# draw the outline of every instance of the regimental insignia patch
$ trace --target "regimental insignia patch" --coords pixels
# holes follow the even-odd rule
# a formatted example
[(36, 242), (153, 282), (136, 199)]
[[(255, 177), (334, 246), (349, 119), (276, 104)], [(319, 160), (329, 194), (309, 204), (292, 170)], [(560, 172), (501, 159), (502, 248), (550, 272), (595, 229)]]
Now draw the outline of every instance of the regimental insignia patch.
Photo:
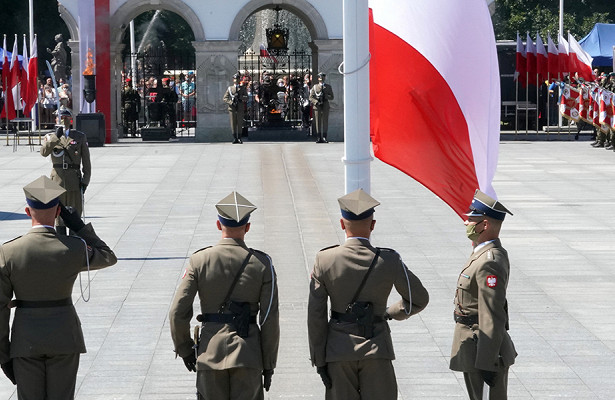
[(497, 276), (493, 275), (489, 275), (488, 277), (487, 275), (486, 282), (487, 286), (491, 288), (495, 288), (497, 285)]

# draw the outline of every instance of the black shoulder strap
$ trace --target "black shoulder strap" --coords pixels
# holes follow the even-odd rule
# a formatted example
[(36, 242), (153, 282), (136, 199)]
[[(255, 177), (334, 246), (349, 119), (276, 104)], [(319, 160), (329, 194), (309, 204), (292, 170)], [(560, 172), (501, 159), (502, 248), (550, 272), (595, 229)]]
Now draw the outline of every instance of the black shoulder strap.
[(253, 250), (249, 248), (248, 253), (248, 254), (244, 260), (234, 279), (230, 288), (223, 303), (221, 305), (220, 309), (223, 310), (229, 300), (236, 285), (238, 281), (249, 261), (249, 260), (253, 254)]
[(349, 304), (350, 305), (354, 304), (357, 299), (367, 280), (370, 274), (373, 269), (381, 251), (379, 247), (378, 249), (377, 247), (375, 255), (363, 279), (352, 300)]

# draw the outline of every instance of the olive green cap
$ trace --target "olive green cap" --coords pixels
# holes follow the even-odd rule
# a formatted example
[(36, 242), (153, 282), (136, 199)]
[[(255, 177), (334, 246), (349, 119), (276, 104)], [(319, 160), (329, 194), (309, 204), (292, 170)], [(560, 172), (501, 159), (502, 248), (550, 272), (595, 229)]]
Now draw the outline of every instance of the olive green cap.
[(372, 215), (375, 207), (381, 204), (360, 188), (354, 191), (337, 199), (341, 210), (342, 215), (345, 219), (352, 220), (359, 220), (364, 219)]
[(215, 205), (218, 212), (220, 222), (226, 226), (235, 227), (243, 225), (247, 223), (250, 215), (257, 207), (255, 206), (244, 197), (236, 192), (234, 191), (221, 200)]
[(46, 176), (41, 176), (24, 187), (23, 188), (28, 205), (33, 208), (40, 209), (47, 209), (53, 207), (59, 203), (59, 196), (63, 194), (66, 190)]

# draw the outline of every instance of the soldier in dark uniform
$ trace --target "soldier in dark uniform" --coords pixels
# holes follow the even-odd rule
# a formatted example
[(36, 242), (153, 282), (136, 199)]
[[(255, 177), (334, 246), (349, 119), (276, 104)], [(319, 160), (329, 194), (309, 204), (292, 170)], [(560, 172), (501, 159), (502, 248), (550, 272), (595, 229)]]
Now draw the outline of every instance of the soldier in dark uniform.
[[(113, 252), (96, 234), (91, 224), (85, 225), (76, 213), (68, 211), (58, 200), (65, 190), (46, 176), (42, 176), (24, 188), (27, 204), (25, 211), (32, 220), (32, 229), (25, 235), (4, 244), (0, 247), (0, 362), (3, 372), (16, 386), (19, 400), (63, 399), (73, 400), (80, 354), (86, 352), (81, 325), (71, 298), (74, 281), (81, 271), (99, 269), (114, 265), (117, 260)], [(59, 236), (53, 226), (55, 219), (60, 214), (67, 226), (79, 236)], [(13, 323), (9, 326), (12, 307), (16, 307)]]
[(158, 89), (158, 92), (156, 93), (155, 102), (161, 104), (161, 110), (163, 125), (169, 129), (172, 137), (176, 137), (176, 115), (175, 106), (178, 101), (178, 95), (169, 87), (169, 78), (166, 77), (162, 79), (162, 87)]
[(244, 117), (245, 109), (248, 98), (246, 87), (240, 84), (241, 75), (237, 72), (233, 77), (233, 85), (228, 87), (223, 97), (223, 101), (227, 104), (230, 118), (231, 127), (234, 139), (232, 143), (235, 144), (239, 144), (243, 143), (241, 139), (244, 121)]
[(499, 234), (505, 216), (512, 213), (499, 202), (479, 190), (476, 190), (465, 224), (468, 238), (472, 241), (474, 249), (470, 258), (463, 267), (457, 283), (454, 314), (455, 327), (450, 364), (452, 370), (463, 372), (470, 400), (484, 400), (484, 390), (489, 390), (489, 400), (507, 400), (508, 369), (514, 362), (517, 354), (508, 332), (508, 308), (506, 294), (510, 270), (508, 254), (501, 244)]
[[(71, 128), (72, 113), (67, 109), (62, 107), (57, 111), (63, 126), (56, 127), (56, 132), (45, 135), (43, 143), (40, 149), (40, 154), (45, 157), (50, 155), (53, 167), (50, 177), (67, 191), (61, 196), (60, 201), (66, 206), (71, 207), (77, 211), (77, 215), (81, 216), (83, 209), (83, 195), (89, 184), (91, 175), (91, 165), (89, 149), (86, 134)], [(56, 230), (60, 234), (66, 234), (66, 225), (58, 217)]]
[[(247, 247), (243, 239), (250, 228), (249, 216), (257, 208), (235, 191), (216, 204), (218, 215), (217, 227), (222, 233), (222, 238), (217, 245), (199, 250), (192, 255), (172, 303), (169, 315), (171, 334), (177, 355), (182, 357), (188, 370), (197, 372), (197, 388), (201, 398), (221, 400), (260, 400), (264, 398), (263, 389), (269, 390), (274, 369), (276, 365), (279, 342), (279, 323), (277, 277), (270, 257), (265, 253)], [(202, 323), (200, 339), (196, 352), (190, 333), (190, 323), (193, 313), (194, 296), (199, 295), (201, 313), (196, 319)]]
[[(368, 239), (375, 224), (373, 217), (374, 209), (379, 203), (360, 189), (338, 199), (342, 214), (341, 227), (346, 233), (346, 242), (342, 245), (323, 249), (317, 254), (311, 277), (308, 311), (308, 331), (311, 359), (322, 379), (326, 389), (326, 400), (364, 400), (373, 399), (386, 400), (397, 399), (397, 385), (392, 361), (395, 357), (387, 319), (404, 320), (424, 309), (429, 301), (428, 293), (420, 281), (406, 266), (398, 253), (390, 249), (373, 247)], [(402, 296), (401, 300), (387, 307), (387, 300), (393, 287)], [(330, 320), (327, 305), (329, 300), (331, 305)]]
[(314, 127), (317, 138), (316, 143), (327, 143), (328, 120), (330, 107), (329, 102), (335, 98), (332, 90), (331, 85), (325, 83), (326, 77), (325, 73), (319, 72), (318, 77), (319, 83), (315, 84), (310, 91), (310, 95), (309, 99), (313, 106), (314, 120)]
[(138, 91), (133, 88), (131, 82), (131, 78), (126, 79), (126, 84), (121, 98), (123, 107), (124, 117), (124, 126), (127, 128), (128, 132), (131, 136), (135, 136), (137, 132), (137, 123), (139, 116), (141, 101)]

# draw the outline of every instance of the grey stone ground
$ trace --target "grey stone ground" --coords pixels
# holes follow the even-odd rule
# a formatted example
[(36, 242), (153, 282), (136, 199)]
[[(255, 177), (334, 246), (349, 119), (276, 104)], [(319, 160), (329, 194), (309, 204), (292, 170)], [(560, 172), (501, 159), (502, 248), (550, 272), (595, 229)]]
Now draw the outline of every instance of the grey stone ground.
[[(174, 359), (166, 314), (189, 254), (217, 241), (215, 203), (232, 190), (237, 190), (260, 207), (254, 214), (247, 244), (271, 253), (279, 275), (282, 337), (279, 361), (267, 399), (324, 399), (324, 388), (309, 362), (305, 324), (309, 273), (314, 255), (320, 248), (342, 241), (336, 198), (343, 193), (343, 144), (283, 143), (209, 144), (132, 142), (91, 149), (94, 169), (85, 207), (87, 218), (120, 258), (116, 266), (91, 274), (91, 301), (81, 301), (78, 282), (73, 295), (83, 323), (88, 351), (82, 358), (78, 379), (77, 399), (194, 399), (194, 375), (186, 371), (181, 360)], [(520, 354), (510, 373), (510, 399), (615, 399), (615, 314), (612, 307), (615, 284), (615, 153), (591, 148), (587, 141), (507, 142), (501, 144), (499, 168), (493, 183), (501, 199), (516, 215), (507, 218), (501, 237), (510, 255), (512, 268), (509, 289), (511, 333)], [(425, 311), (410, 320), (391, 324), (397, 356), (395, 363), (401, 399), (466, 399), (462, 376), (447, 369), (453, 327), (451, 312), (456, 277), (471, 249), (461, 219), (425, 188), (398, 171), (377, 160), (372, 163), (372, 194), (383, 203), (376, 212), (377, 223), (373, 241), (376, 245), (396, 248), (430, 291), (432, 301)], [(22, 145), (13, 153), (11, 146), (0, 146), (0, 242), (26, 232), (30, 224), (24, 213), (23, 185), (50, 170), (49, 161)], [(16, 399), (14, 388), (4, 377), (0, 378), (0, 399)]]

